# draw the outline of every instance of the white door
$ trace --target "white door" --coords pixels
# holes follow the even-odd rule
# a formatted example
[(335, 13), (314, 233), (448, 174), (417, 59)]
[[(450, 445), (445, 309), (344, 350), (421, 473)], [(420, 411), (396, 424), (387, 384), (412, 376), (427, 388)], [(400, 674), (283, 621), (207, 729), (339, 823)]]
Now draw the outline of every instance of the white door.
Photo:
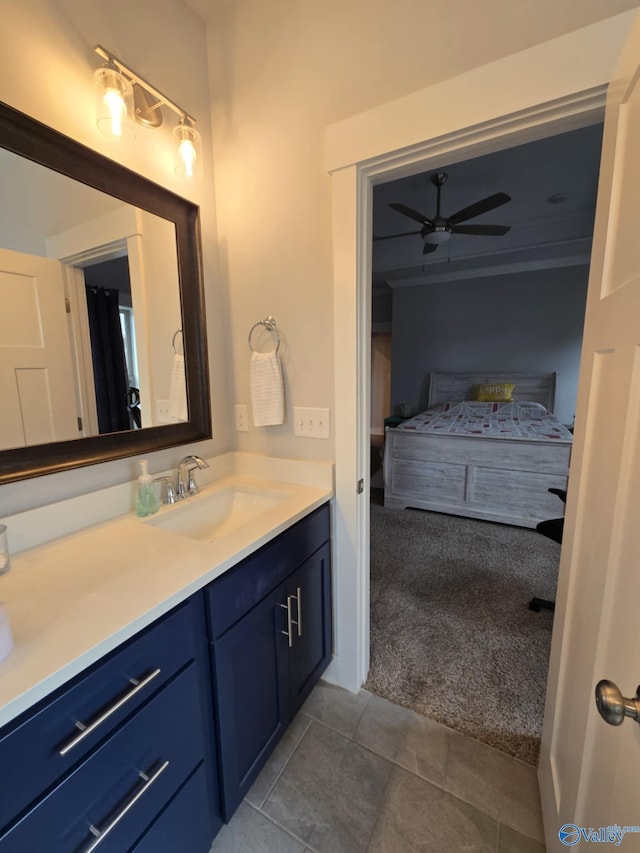
[(0, 249), (0, 386), (2, 413), (0, 419), (0, 450), (75, 438), (79, 436), (68, 326), (66, 316), (62, 267), (60, 262), (7, 250)]
[[(606, 724), (597, 713), (593, 688), (600, 679), (610, 679), (632, 698), (640, 679), (640, 373), (640, 23), (637, 19), (609, 90), (576, 420), (576, 430), (570, 478), (540, 771), (547, 850), (581, 849), (597, 839), (615, 849), (617, 827), (636, 827), (623, 838), (620, 849), (640, 852), (640, 792), (636, 783), (640, 756), (640, 725), (628, 718), (619, 728)], [(564, 823), (568, 825), (563, 842), (558, 834)]]

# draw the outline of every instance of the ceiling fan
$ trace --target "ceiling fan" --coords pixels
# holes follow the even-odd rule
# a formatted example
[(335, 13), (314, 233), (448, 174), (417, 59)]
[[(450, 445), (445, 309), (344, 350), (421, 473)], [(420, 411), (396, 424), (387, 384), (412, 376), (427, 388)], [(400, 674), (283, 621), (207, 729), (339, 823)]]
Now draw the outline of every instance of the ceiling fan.
[(496, 193), (462, 209), (447, 217), (442, 216), (440, 212), (442, 187), (448, 177), (447, 173), (441, 172), (430, 176), (437, 192), (436, 213), (431, 219), (404, 204), (394, 203), (388, 205), (394, 210), (418, 222), (423, 226), (421, 230), (373, 238), (377, 240), (390, 239), (415, 234), (420, 234), (424, 242), (423, 255), (436, 251), (439, 245), (449, 241), (452, 234), (459, 234), (485, 236), (503, 236), (510, 230), (510, 226), (498, 225), (466, 225), (460, 224), (511, 201), (511, 197), (503, 192)]

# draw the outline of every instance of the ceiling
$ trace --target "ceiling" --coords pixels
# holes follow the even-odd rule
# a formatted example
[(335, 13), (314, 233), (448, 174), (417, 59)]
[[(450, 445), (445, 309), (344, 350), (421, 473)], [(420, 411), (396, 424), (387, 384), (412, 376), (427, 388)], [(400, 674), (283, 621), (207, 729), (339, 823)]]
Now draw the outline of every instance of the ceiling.
[[(540, 268), (589, 263), (603, 127), (598, 124), (462, 162), (443, 165), (424, 173), (376, 186), (373, 203), (373, 287), (418, 285), (436, 281), (484, 276)], [(432, 219), (436, 209), (436, 189), (430, 180), (433, 174), (445, 171), (449, 176), (442, 189), (441, 215), (447, 216), (494, 193), (503, 192), (511, 196), (511, 202), (463, 223), (511, 225), (510, 233), (499, 237), (453, 235), (433, 253), (422, 256), (423, 242), (420, 234), (381, 241), (375, 238), (420, 229), (420, 224), (390, 208), (389, 203), (402, 203)], [(549, 198), (560, 193), (567, 196), (561, 203), (550, 203)]]
[(212, 17), (214, 13), (218, 11), (225, 6), (231, 5), (237, 0), (185, 0), (187, 6), (188, 6), (205, 21)]

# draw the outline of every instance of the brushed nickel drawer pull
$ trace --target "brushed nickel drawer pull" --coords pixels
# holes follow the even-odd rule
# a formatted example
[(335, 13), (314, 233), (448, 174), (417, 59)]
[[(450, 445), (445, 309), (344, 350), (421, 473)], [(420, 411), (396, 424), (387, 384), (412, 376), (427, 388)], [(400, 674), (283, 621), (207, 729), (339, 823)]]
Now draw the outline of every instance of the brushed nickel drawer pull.
[(293, 622), (292, 618), (291, 601), (293, 597), (289, 595), (287, 597), (287, 604), (279, 604), (280, 607), (287, 610), (287, 631), (282, 630), (279, 632), (288, 637), (288, 646), (291, 648), (293, 644), (293, 633), (292, 626)]
[(150, 776), (143, 772), (139, 772), (139, 776), (145, 783), (134, 793), (129, 798), (115, 817), (102, 830), (93, 825), (89, 826), (90, 832), (96, 837), (83, 849), (83, 853), (90, 853), (95, 850), (125, 816), (136, 803), (149, 789), (166, 769), (169, 765), (168, 759)]
[(302, 613), (301, 592), (301, 588), (297, 586), (295, 599), (297, 604), (297, 621), (294, 621), (293, 624), (297, 625), (297, 629), (298, 637), (302, 637)]
[(93, 732), (111, 716), (126, 704), (130, 700), (141, 691), (154, 679), (160, 674), (161, 668), (157, 668), (143, 679), (139, 680), (134, 678), (130, 679), (130, 683), (133, 684), (133, 688), (125, 694), (98, 717), (89, 724), (78, 721), (74, 724), (79, 729), (79, 733), (74, 737), (63, 747), (59, 751), (59, 756), (64, 757), (86, 737)]

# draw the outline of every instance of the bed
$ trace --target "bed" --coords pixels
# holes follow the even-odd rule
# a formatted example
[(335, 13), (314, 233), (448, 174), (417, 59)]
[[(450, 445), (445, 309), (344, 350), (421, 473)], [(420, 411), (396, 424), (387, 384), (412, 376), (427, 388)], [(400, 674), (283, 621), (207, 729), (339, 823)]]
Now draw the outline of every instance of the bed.
[[(572, 435), (553, 415), (557, 374), (523, 373), (432, 373), (430, 379), (427, 411), (385, 431), (384, 470), (384, 506), (394, 508), (411, 507), (533, 528), (541, 521), (563, 514), (559, 498), (547, 492), (549, 488), (566, 489), (571, 448)], [(512, 403), (471, 403), (474, 385), (513, 384)]]

